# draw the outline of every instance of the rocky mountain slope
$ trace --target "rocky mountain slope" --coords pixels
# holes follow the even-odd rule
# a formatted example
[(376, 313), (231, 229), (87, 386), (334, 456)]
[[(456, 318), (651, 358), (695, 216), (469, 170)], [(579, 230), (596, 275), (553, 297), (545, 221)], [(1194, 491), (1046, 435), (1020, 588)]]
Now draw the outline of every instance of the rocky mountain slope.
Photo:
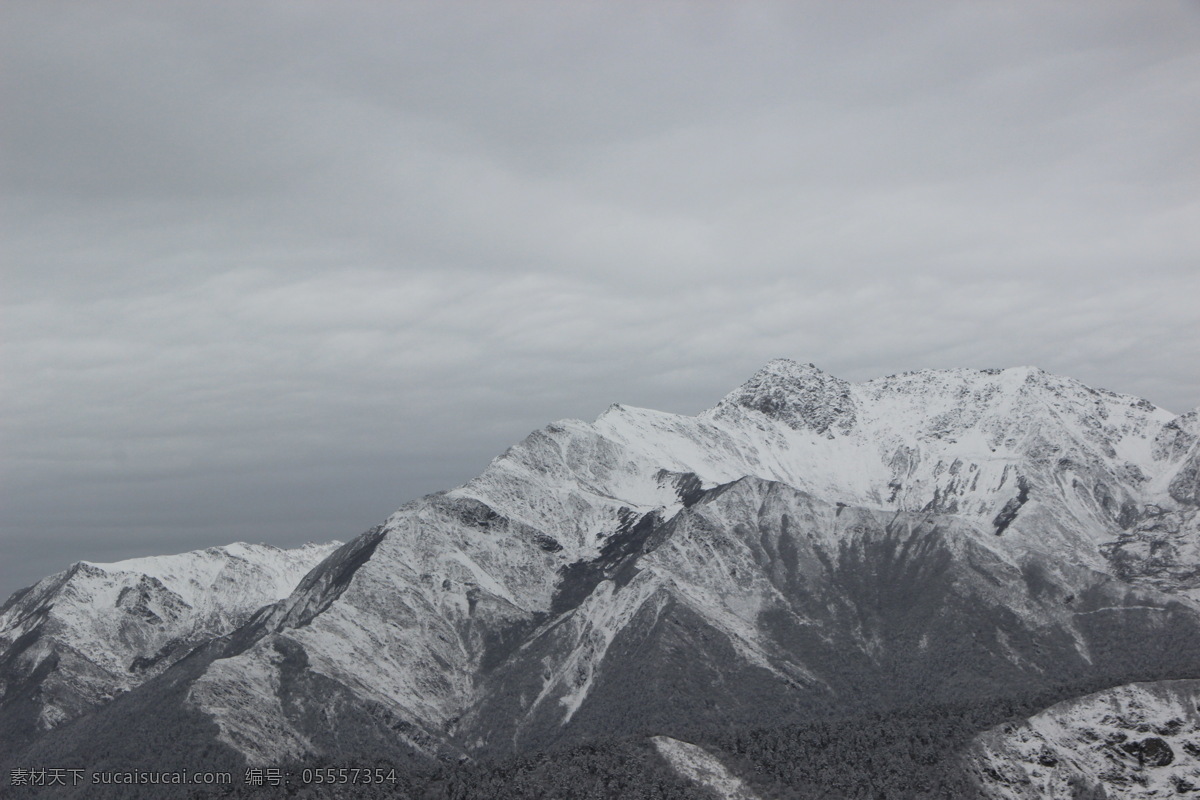
[(691, 417), (614, 405), (591, 424), (567, 419), (534, 432), (462, 487), (407, 504), (380, 526), (328, 556), (285, 598), (97, 714), (35, 742), (25, 757), (85, 757), (105, 731), (119, 727), (128, 734), (110, 757), (153, 766), (171, 757), (158, 741), (199, 737), (216, 757), (258, 765), (369, 754), (418, 763), (497, 757), (644, 729), (688, 741), (686, 731), (714, 726), (744, 726), (917, 703), (970, 701), (1072, 680), (1119, 683), (1155, 677), (1192, 677), (1200, 662), (1200, 538), (1197, 534), (1200, 423), (1195, 412), (1178, 417), (1140, 399), (1099, 390), (1034, 369), (925, 371), (852, 384), (793, 361), (773, 361), (713, 408)]
[(1109, 797), (1138, 798), (1178, 797), (1200, 792), (1200, 681), (1182, 680), (1122, 686), (1060, 703), (1017, 724), (1007, 724), (981, 734), (968, 753), (969, 768), (976, 774), (988, 798), (1049, 798), (1066, 800), (1102, 790)]

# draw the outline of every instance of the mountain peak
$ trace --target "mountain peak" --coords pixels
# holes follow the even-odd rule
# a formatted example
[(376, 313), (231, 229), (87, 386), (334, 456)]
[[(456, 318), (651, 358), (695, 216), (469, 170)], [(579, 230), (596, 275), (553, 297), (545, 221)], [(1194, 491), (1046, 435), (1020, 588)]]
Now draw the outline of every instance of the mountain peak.
[(856, 422), (856, 410), (849, 383), (823, 371), (811, 363), (803, 364), (790, 359), (778, 358), (767, 363), (739, 388), (725, 397), (711, 412), (715, 417), (725, 417), (751, 411), (782, 422), (795, 430), (810, 430), (832, 439), (835, 430), (844, 434), (849, 432)]
[(1001, 374), (1016, 383), (1021, 383), (1030, 385), (1043, 384), (1055, 377), (1050, 373), (1038, 367), (1029, 365), (1010, 367), (1002, 370)]
[(769, 361), (754, 374), (759, 375), (764, 373), (795, 376), (828, 375), (812, 362), (802, 363), (790, 358), (776, 358)]

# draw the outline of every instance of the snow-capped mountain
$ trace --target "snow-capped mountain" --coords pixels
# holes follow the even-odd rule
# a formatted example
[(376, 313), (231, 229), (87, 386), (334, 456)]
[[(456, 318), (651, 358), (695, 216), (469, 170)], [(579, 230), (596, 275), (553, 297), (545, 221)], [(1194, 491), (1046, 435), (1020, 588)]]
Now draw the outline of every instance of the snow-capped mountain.
[(86, 712), (158, 674), (198, 644), (238, 628), (258, 609), (290, 594), (302, 577), (340, 543), (286, 549), (242, 543), (175, 555), (138, 558), (112, 563), (81, 562), (14, 595), (0, 609), (0, 716), (7, 731), (43, 731)]
[(132, 763), (162, 764), (163, 724), (182, 738), (200, 736), (226, 757), (257, 764), (368, 753), (417, 761), (526, 752), (557, 743), (648, 729), (667, 735), (693, 728), (803, 718), (807, 713), (969, 699), (1077, 680), (1121, 682), (1184, 674), (1200, 665), (1199, 423), (1195, 412), (1179, 417), (1137, 398), (1091, 388), (1035, 369), (922, 371), (852, 385), (806, 364), (773, 361), (712, 408), (694, 417), (614, 405), (592, 423), (564, 419), (531, 434), (463, 486), (407, 504), (379, 526), (331, 554), (281, 600), (104, 710), (36, 744), (30, 753), (84, 754), (104, 729), (135, 730), (151, 708), (161, 712), (154, 734), (131, 735), (108, 750)]

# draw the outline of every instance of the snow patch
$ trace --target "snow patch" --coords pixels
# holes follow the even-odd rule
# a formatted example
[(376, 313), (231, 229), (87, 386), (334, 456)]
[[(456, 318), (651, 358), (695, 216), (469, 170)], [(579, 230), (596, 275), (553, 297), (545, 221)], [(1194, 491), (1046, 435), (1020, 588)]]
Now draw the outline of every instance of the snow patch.
[(704, 788), (710, 789), (722, 800), (760, 800), (759, 796), (748, 787), (741, 779), (734, 775), (715, 757), (699, 746), (665, 736), (655, 736), (650, 739), (658, 752), (679, 775)]

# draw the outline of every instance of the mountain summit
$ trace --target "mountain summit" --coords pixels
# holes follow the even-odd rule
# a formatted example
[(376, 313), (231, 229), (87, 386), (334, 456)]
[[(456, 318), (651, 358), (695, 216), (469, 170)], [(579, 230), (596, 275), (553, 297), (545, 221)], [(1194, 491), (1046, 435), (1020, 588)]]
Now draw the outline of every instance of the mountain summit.
[[(286, 597), (258, 611), (234, 632), (209, 638), (161, 674), (85, 717), (36, 739), (20, 757), (91, 758), (100, 746), (109, 762), (159, 768), (174, 757), (169, 742), (185, 742), (211, 762), (264, 766), (317, 759), (384, 758), (418, 772), (434, 764), (516, 757), (604, 737), (650, 735), (677, 760), (705, 732), (799, 725), (806, 720), (1060, 691), (1063, 685), (1097, 687), (1165, 677), (1190, 679), (1200, 663), (1200, 531), (1196, 501), (1200, 430), (1195, 412), (1179, 417), (1137, 398), (1097, 389), (1035, 369), (919, 371), (853, 384), (806, 364), (774, 360), (710, 409), (694, 417), (614, 405), (593, 422), (562, 420), (530, 434), (463, 486), (406, 504), (379, 526), (327, 555)], [(0, 697), (0, 715), (21, 705)]]
[(726, 397), (714, 412), (719, 415), (729, 406), (737, 406), (756, 411), (780, 421), (797, 430), (808, 429), (832, 438), (835, 432), (848, 433), (855, 423), (855, 402), (848, 383), (825, 373), (812, 364), (802, 365), (787, 359), (777, 359), (770, 362), (737, 390)]

